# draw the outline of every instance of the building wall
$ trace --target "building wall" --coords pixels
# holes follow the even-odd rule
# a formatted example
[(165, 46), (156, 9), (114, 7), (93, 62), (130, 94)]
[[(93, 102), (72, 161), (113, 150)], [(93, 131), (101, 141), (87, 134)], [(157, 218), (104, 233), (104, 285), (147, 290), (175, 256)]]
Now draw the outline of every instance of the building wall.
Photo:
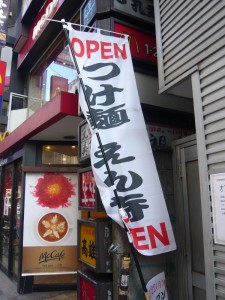
[(204, 239), (207, 299), (225, 299), (225, 248), (223, 245), (215, 244), (213, 234), (215, 229), (213, 221), (212, 210), (212, 205), (210, 191), (210, 175), (225, 172), (225, 146), (224, 142), (225, 132), (224, 114), (225, 100), (225, 83), (224, 79), (225, 71), (225, 50), (224, 46), (225, 42), (225, 21), (224, 17), (225, 11), (225, 2), (216, 0), (206, 1), (195, 0), (177, 1), (155, 0), (155, 16), (156, 24), (159, 70), (159, 88), (161, 93), (174, 86), (188, 76), (192, 78), (193, 99), (195, 115), (197, 145), (198, 151), (201, 195), (203, 231)]
[[(206, 250), (206, 257), (211, 257), (212, 262), (206, 260), (206, 266), (209, 270), (213, 267), (213, 273), (208, 275), (209, 282), (214, 282), (215, 294), (221, 299), (225, 299), (225, 280), (224, 276), (225, 272), (225, 246), (214, 242), (212, 240), (216, 222), (213, 218), (211, 211), (212, 201), (208, 190), (210, 174), (224, 173), (225, 169), (225, 146), (224, 142), (225, 132), (224, 114), (225, 104), (225, 84), (224, 80), (225, 72), (225, 48), (217, 50), (198, 65), (198, 70), (192, 76), (193, 89), (196, 115), (196, 119), (198, 150), (200, 161), (200, 171), (202, 175), (200, 179), (201, 183), (204, 187), (202, 190), (202, 201), (203, 219), (205, 234), (205, 240), (207, 244), (211, 244), (213, 248)], [(212, 220), (213, 224), (208, 220)], [(221, 223), (216, 225), (221, 226)]]
[(225, 21), (224, 17), (225, 11), (225, 2), (218, 0), (209, 0), (205, 1), (197, 0), (183, 0), (177, 1), (155, 0), (155, 15), (158, 55), (159, 83), (160, 90), (163, 90), (167, 87), (174, 85), (176, 81), (179, 81), (183, 78), (192, 73), (197, 64), (215, 52), (215, 50), (224, 47), (225, 39), (225, 30), (224, 32)]

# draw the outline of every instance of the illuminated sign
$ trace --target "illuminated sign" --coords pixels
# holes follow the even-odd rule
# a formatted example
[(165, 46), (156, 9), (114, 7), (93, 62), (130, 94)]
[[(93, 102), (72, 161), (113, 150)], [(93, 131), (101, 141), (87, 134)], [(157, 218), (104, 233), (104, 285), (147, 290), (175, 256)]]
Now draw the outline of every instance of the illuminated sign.
[(89, 167), (78, 170), (78, 190), (79, 204), (79, 208), (83, 210), (96, 211), (101, 212), (105, 211), (96, 185), (93, 172), (91, 167)]
[(150, 62), (155, 63), (157, 62), (157, 55), (156, 40), (155, 36), (143, 32), (121, 24), (115, 22), (114, 25), (114, 31), (120, 34), (121, 38), (124, 34), (129, 35), (129, 42), (130, 46), (131, 54), (133, 58), (136, 58)]
[(78, 221), (78, 260), (97, 273), (112, 273), (112, 254), (108, 252), (108, 250), (112, 242), (111, 223), (110, 219), (87, 220), (83, 219)]

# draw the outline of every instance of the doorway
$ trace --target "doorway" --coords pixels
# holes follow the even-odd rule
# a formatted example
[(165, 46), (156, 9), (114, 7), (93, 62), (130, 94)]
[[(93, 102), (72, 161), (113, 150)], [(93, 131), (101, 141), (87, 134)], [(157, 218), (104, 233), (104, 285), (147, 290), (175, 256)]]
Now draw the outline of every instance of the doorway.
[(178, 249), (178, 275), (179, 299), (186, 300), (206, 300), (205, 270), (203, 237), (200, 190), (198, 161), (197, 150), (195, 135), (192, 136), (178, 140), (173, 144), (174, 148), (174, 155), (173, 159), (174, 163), (174, 173), (175, 199), (177, 223), (176, 237)]
[(22, 177), (21, 162), (16, 162), (15, 164), (11, 164), (7, 166), (3, 169), (2, 175), (3, 179), (2, 183), (1, 204), (1, 216), (0, 239), (0, 266), (3, 271), (9, 276), (13, 276), (16, 278), (18, 275), (18, 270), (19, 246), (20, 218), (21, 196), (21, 185)]

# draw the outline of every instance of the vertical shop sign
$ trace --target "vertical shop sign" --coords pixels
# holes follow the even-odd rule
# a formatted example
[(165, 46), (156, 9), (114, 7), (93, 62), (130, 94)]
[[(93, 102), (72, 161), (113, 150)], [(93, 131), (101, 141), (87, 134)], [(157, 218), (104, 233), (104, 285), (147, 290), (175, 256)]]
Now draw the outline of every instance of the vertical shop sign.
[(6, 40), (8, 24), (8, 20), (9, 10), (10, 0), (0, 0), (0, 44), (4, 45), (6, 44)]
[[(79, 98), (81, 108), (90, 126), (92, 132), (91, 153), (91, 163), (97, 185), (104, 205), (108, 215), (123, 227), (123, 223), (119, 211), (114, 191), (116, 190), (122, 207), (128, 216), (125, 221), (134, 245), (139, 252), (145, 255), (152, 255), (174, 250), (176, 246), (171, 224), (153, 156), (143, 116), (136, 84), (128, 40), (121, 38), (103, 35), (98, 31), (94, 33), (88, 32), (79, 32), (70, 28), (70, 38), (72, 50), (77, 60), (80, 71), (80, 75), (85, 86), (85, 93), (80, 89)], [(100, 148), (98, 136), (100, 135), (105, 158)], [(110, 171), (110, 175), (105, 165), (106, 158)], [(93, 114), (96, 124), (93, 124), (93, 118), (89, 113)], [(90, 105), (88, 107), (86, 99)]]
[(78, 268), (77, 263), (77, 221), (80, 216), (78, 212), (77, 187), (77, 174), (69, 173), (26, 173), (25, 196), (25, 201), (23, 237), (23, 252), (22, 275), (64, 274), (76, 273)]
[[(3, 99), (4, 87), (5, 76), (6, 68), (6, 62), (0, 61), (0, 114), (2, 110), (2, 103)], [(0, 140), (1, 142), (1, 138)]]
[(79, 125), (79, 158), (78, 158), (80, 162), (90, 159), (91, 140), (91, 133), (89, 125), (86, 120), (83, 120)]
[(225, 233), (224, 229), (225, 225), (225, 173), (220, 173), (218, 174), (214, 174), (210, 175), (211, 193), (212, 203), (213, 221), (214, 227), (213, 225), (214, 233), (214, 240), (216, 244), (218, 244), (225, 245)]
[(81, 224), (80, 232), (80, 259), (84, 262), (94, 267), (96, 267), (96, 247), (95, 232), (95, 228), (86, 224)]

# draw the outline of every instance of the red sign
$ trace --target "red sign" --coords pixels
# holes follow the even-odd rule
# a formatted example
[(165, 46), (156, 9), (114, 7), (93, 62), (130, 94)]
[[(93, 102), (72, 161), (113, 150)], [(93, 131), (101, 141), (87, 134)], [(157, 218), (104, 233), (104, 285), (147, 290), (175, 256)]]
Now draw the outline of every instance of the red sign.
[(95, 207), (96, 197), (96, 189), (94, 177), (92, 170), (87, 172), (81, 173), (81, 206), (84, 207)]
[(141, 32), (132, 28), (116, 23), (114, 23), (114, 31), (118, 33), (121, 38), (124, 34), (129, 35), (129, 41), (131, 53), (133, 57), (152, 62), (156, 63), (157, 61), (157, 55), (156, 40), (155, 36)]
[(4, 89), (5, 72), (6, 70), (6, 62), (0, 61), (0, 95), (3, 95)]
[(28, 40), (21, 51), (18, 56), (18, 67), (19, 67), (25, 58), (28, 53), (31, 49), (36, 41), (40, 36), (50, 21), (47, 19), (52, 19), (55, 14), (58, 10), (64, 1), (65, 0), (48, 0), (42, 8), (39, 14), (36, 18), (32, 26), (29, 31), (29, 36)]
[(93, 285), (83, 278), (81, 276), (80, 281), (80, 299), (83, 300), (94, 300), (96, 299), (95, 295), (96, 297), (96, 289)]

